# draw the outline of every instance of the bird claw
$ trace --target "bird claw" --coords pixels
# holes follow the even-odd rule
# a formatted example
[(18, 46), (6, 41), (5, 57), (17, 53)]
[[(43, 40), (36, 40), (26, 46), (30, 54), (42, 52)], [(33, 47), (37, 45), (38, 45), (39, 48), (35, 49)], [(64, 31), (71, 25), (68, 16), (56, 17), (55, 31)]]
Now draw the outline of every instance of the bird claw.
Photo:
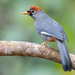
[(44, 46), (44, 50), (46, 48), (45, 44), (47, 43), (45, 42), (40, 45)]

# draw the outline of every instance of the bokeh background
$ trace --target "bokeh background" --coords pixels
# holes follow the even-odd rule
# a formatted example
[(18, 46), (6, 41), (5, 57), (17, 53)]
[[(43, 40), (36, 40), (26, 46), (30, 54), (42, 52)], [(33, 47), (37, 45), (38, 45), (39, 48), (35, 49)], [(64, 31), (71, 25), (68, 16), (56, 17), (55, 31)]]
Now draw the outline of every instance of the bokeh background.
[[(67, 34), (69, 39), (69, 43), (67, 43), (68, 48), (70, 53), (71, 53), (75, 54), (75, 0), (0, 0), (0, 40), (3, 41), (25, 41), (37, 43), (41, 44), (43, 41), (44, 40), (40, 37), (36, 31), (35, 26), (34, 28), (34, 23), (33, 19), (29, 16), (25, 15), (22, 15), (21, 13), (28, 10), (31, 6), (38, 6), (44, 10), (48, 15), (60, 23), (64, 28)], [(62, 65), (52, 61), (39, 58), (26, 57), (14, 56), (0, 56), (0, 75), (61, 75), (59, 74), (63, 75), (67, 75), (65, 74), (71, 75), (75, 75), (75, 71), (73, 70), (70, 72), (64, 72), (62, 68)], [(51, 43), (49, 44), (46, 45), (54, 48), (57, 49), (58, 49), (57, 44), (55, 43)]]

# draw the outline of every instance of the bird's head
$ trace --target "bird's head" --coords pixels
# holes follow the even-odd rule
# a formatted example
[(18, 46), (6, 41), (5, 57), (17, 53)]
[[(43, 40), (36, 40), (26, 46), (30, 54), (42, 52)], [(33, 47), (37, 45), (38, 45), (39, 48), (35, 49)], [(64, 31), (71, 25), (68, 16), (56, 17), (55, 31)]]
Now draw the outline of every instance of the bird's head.
[(45, 12), (40, 8), (36, 6), (33, 6), (31, 7), (30, 8), (27, 12), (23, 12), (22, 14), (26, 14), (29, 15), (35, 19), (42, 15), (41, 13)]

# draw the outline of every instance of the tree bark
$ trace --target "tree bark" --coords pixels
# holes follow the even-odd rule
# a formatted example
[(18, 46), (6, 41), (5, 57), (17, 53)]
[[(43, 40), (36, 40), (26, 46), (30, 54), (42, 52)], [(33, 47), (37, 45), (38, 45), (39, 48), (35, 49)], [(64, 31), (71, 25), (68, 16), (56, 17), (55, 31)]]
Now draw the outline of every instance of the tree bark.
[[(61, 63), (61, 59), (59, 51), (52, 48), (47, 47), (45, 48), (41, 45), (33, 43), (26, 42), (22, 42), (10, 41), (0, 41), (0, 56), (24, 56), (37, 57), (46, 59), (51, 60), (56, 62)], [(71, 54), (70, 55), (72, 63), (72, 67), (75, 71), (75, 55)]]

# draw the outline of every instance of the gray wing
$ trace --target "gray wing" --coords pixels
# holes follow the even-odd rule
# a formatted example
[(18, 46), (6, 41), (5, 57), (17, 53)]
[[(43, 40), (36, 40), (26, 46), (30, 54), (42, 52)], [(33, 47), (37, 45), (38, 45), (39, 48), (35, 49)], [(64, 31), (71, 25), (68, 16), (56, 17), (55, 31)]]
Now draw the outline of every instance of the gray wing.
[[(54, 37), (62, 41), (64, 40), (67, 40), (68, 41), (68, 38), (63, 28), (58, 22), (56, 22), (56, 21), (50, 18), (46, 19), (43, 22), (39, 22), (41, 26), (40, 26), (40, 28), (38, 28), (42, 34)], [(42, 25), (41, 23), (43, 23)], [(45, 33), (45, 34), (44, 33)], [(47, 33), (47, 34), (46, 34)]]

